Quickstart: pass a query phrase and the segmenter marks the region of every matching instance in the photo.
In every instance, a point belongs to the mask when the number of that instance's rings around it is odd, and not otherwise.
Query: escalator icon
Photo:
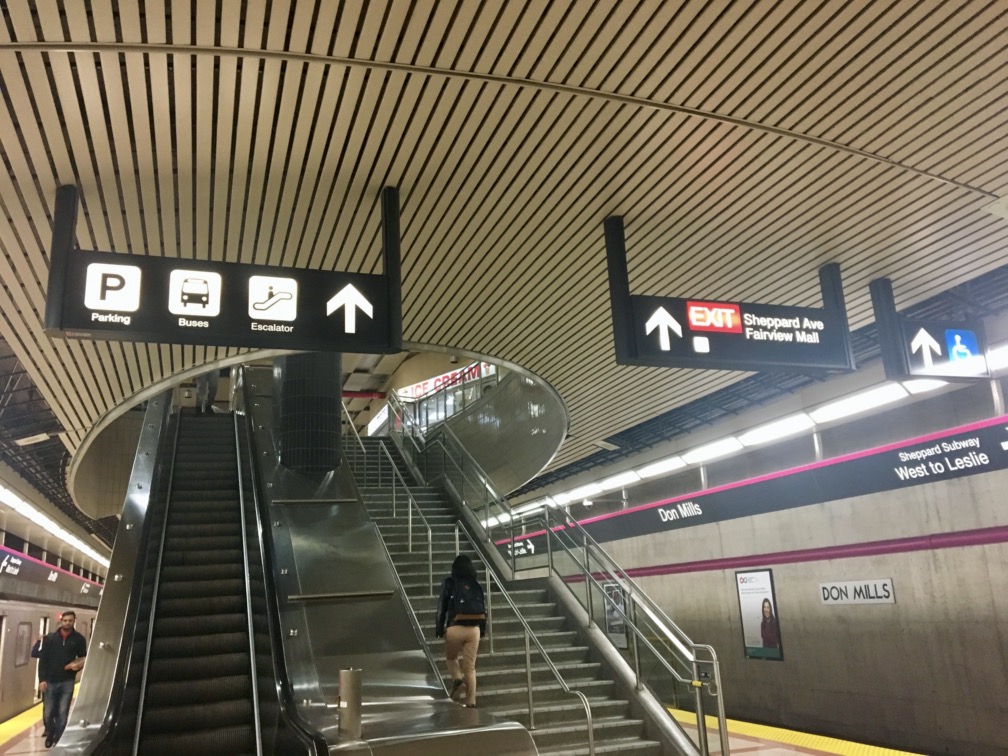
[[[258,302],[252,302],[251,305],[254,310],[262,312],[268,310],[277,304],[283,301],[292,300],[293,296],[290,292],[284,291],[274,291],[272,287],[269,287],[266,300]]]
[[[257,320],[281,321],[290,322],[297,318],[297,299],[298,287],[296,279],[270,276],[251,276],[249,280],[248,299],[248,314],[250,318]]]

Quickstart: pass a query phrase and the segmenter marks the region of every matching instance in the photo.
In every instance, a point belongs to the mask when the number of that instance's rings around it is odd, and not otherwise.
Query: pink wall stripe
[[[893,554],[927,550],[967,547],[1008,542],[1008,525],[990,528],[851,544],[782,552],[769,553],[626,569],[627,574],[633,578],[765,566]]]

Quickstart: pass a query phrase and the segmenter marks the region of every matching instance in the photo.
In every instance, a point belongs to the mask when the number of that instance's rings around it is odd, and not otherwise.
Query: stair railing
[[[525,652],[525,663],[528,698],[529,730],[535,730],[535,721],[532,676],[531,653],[531,642],[535,644],[542,658],[565,693],[576,696],[580,701],[585,711],[587,728],[587,739],[589,756],[595,756],[593,720],[590,704],[586,695],[582,692],[571,688],[567,683],[504,586],[503,582],[490,566],[489,560],[483,558],[487,585],[488,633],[490,637],[491,649],[490,653],[493,654],[492,606],[491,601],[493,583],[497,585],[498,590],[511,607],[524,630]],[[480,549],[465,528],[456,522],[455,533],[456,554],[460,553],[460,534],[464,536],[475,551],[479,553]]]
[[[250,661],[251,681],[258,681],[256,661],[255,634],[250,581],[250,568],[248,556],[248,521],[246,515],[246,496],[242,463],[240,452],[241,448],[238,413],[233,414],[234,426],[236,469],[239,493],[239,507],[240,513],[245,602]],[[257,684],[253,684],[251,688],[253,711],[253,719],[256,729],[256,756],[262,756],[262,744],[259,694]]]
[[[407,540],[409,553],[413,553],[413,511],[417,512],[427,532],[427,543],[430,595],[434,596],[433,559],[433,548],[432,529],[397,467],[384,441],[379,441],[379,448],[388,462],[392,473],[391,478],[393,513],[393,518],[397,517],[396,481],[403,486],[408,498],[407,515]],[[379,457],[378,476],[378,482],[380,487],[382,479],[382,457]]]
[[[341,401],[342,411],[356,441],[356,445],[353,449],[352,467],[358,467],[357,460],[357,454],[360,454],[363,460],[363,464],[359,465],[363,472],[363,476],[365,487],[367,484],[367,450],[362,440],[350,415],[345,403]],[[344,453],[348,460],[351,461],[351,455],[346,453],[346,448],[344,444]]]
[[[545,529],[549,567],[576,594],[570,584],[572,579],[583,580],[586,588],[585,602],[590,624],[594,621],[592,587],[598,591],[606,605],[606,610],[623,619],[624,625],[632,631],[634,673],[638,689],[644,686],[640,662],[640,644],[644,645],[664,669],[679,682],[692,688],[695,698],[698,737],[701,753],[709,754],[709,748],[702,695],[703,686],[707,686],[716,703],[721,752],[725,756],[730,754],[723,702],[719,664],[715,650],[710,645],[694,643],[667,615],[627,574],[575,519],[565,512],[553,522],[548,507],[544,512]],[[561,548],[580,573],[577,577],[565,576],[555,566],[554,547]],[[629,612],[605,590],[599,580],[600,575],[606,581],[616,583],[629,603]],[[642,611],[658,635],[655,639],[662,645],[662,649],[656,648],[649,634],[642,630],[638,621],[638,611]],[[665,657],[671,655],[691,674],[686,677]],[[701,672],[701,666],[710,666],[710,674]],[[577,533],[577,539],[571,537],[570,533]]]

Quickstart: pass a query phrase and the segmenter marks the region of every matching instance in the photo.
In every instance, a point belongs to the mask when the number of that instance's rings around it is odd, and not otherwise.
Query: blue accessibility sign
[[[980,351],[977,336],[973,331],[962,329],[945,329],[946,352],[950,362],[968,360],[979,355]]]

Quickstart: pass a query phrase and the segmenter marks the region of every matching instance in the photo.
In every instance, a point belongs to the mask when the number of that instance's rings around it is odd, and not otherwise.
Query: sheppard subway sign
[[[1008,415],[991,419],[811,464],[580,521],[582,526],[598,541],[609,541],[804,506],[1008,468]],[[541,534],[528,534],[521,541],[545,549]]]

